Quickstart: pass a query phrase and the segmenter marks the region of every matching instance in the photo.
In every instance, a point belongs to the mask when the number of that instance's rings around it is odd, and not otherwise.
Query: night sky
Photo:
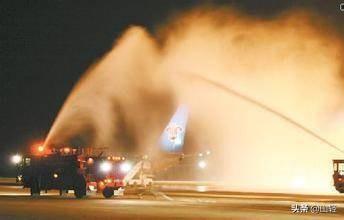
[[[339,1],[292,1],[247,1],[204,1],[194,0],[128,1],[87,1],[83,0],[77,1],[65,0],[37,1],[29,0],[11,1],[0,1],[0,160],[4,161],[0,167],[0,176],[12,174],[14,169],[9,165],[9,155],[27,149],[29,144],[36,140],[43,139],[47,133],[64,101],[74,85],[85,70],[98,58],[111,49],[114,41],[130,24],[143,25],[153,32],[156,26],[161,24],[178,11],[190,8],[205,3],[234,6],[239,9],[255,16],[265,16],[272,17],[281,11],[296,7],[309,8],[323,16],[343,34],[344,13],[339,10]]]

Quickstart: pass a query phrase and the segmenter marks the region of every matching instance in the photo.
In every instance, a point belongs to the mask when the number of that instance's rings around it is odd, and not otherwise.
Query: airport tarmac
[[[17,219],[108,219],[245,219],[249,220],[254,219],[276,219],[280,220],[299,219],[344,219],[344,196],[339,195],[331,196],[299,195],[262,193],[222,192],[208,191],[204,190],[201,192],[180,185],[173,190],[161,188],[153,194],[146,194],[139,196],[136,194],[131,194],[120,197],[109,199],[104,199],[100,194],[90,193],[85,199],[75,199],[72,193],[60,197],[57,191],[50,191],[46,194],[43,193],[40,197],[30,197],[28,189],[24,189],[20,186],[5,183],[0,186],[0,220]],[[336,207],[335,212],[312,213],[311,207],[329,207]],[[308,211],[293,213],[292,208],[297,205],[301,206],[302,204],[308,206]]]

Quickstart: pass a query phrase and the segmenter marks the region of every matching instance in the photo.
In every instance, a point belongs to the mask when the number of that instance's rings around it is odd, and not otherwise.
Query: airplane
[[[124,176],[123,181],[124,186],[140,185],[145,187],[150,186],[153,182],[153,177],[152,173],[154,169],[154,173],[164,170],[169,167],[174,166],[184,158],[183,150],[184,142],[188,120],[188,109],[186,105],[180,105],[175,112],[160,136],[158,143],[159,148],[160,152],[155,155],[144,155],[128,173]]]
[[[188,119],[188,109],[186,105],[180,105],[175,113],[164,130],[160,138],[160,145],[162,149],[166,152],[181,152],[184,144],[184,141]]]

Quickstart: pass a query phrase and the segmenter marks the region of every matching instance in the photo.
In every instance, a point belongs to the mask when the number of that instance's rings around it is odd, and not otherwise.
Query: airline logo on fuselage
[[[175,142],[175,141],[181,132],[183,132],[183,128],[180,126],[174,123],[173,123],[166,128],[167,135],[168,133],[168,138],[171,142]]]

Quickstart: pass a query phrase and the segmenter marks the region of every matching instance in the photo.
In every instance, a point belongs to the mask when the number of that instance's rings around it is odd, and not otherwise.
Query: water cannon
[[[37,147],[37,151],[41,153],[44,152],[44,148],[45,150],[44,146],[41,145]]]
[[[34,145],[31,147],[31,151],[33,155],[41,156],[45,154],[47,149],[46,148],[44,145],[40,144],[36,145],[38,144]]]

